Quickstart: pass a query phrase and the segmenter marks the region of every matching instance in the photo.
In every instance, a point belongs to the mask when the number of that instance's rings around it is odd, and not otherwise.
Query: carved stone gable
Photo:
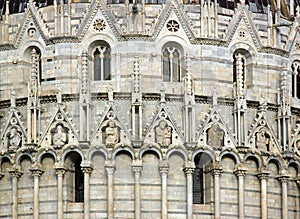
[[[220,150],[224,147],[236,147],[235,142],[232,135],[229,131],[229,130],[225,124],[225,123],[218,111],[218,107],[213,107],[211,110],[210,114],[209,114],[204,122],[202,127],[199,132],[198,143],[201,146],[209,146],[214,148],[215,149],[220,149]]]
[[[167,149],[172,146],[184,145],[183,144],[182,138],[179,133],[178,129],[170,115],[167,111],[164,106],[160,107],[160,108],[152,121],[152,123],[149,127],[147,133],[146,132],[144,143],[148,145],[159,145],[157,146],[163,149]]]
[[[11,111],[6,120],[6,124],[3,131],[0,133],[2,133],[1,138],[1,147],[2,151],[5,151],[14,152],[21,147],[26,143],[27,137],[26,139],[27,134],[23,125],[23,123],[21,120],[21,116],[17,110],[13,109],[11,109]]]
[[[248,145],[252,148],[256,149],[262,152],[263,153],[278,153],[282,151],[282,150],[277,141],[273,131],[271,127],[267,121],[264,114],[265,112],[263,111],[258,113],[253,124],[250,126],[252,127],[248,132],[248,138],[249,140]]]
[[[113,148],[117,145],[119,144],[126,145],[130,145],[130,137],[128,130],[124,124],[119,118],[118,114],[114,106],[110,106],[112,107],[107,107],[105,112],[101,118],[93,138],[92,139],[92,145],[95,146],[104,146],[108,148]]]
[[[78,143],[78,137],[73,125],[71,122],[72,119],[67,116],[62,105],[58,105],[56,110],[47,126],[41,139],[41,147],[49,147],[51,146],[56,149],[60,149],[69,145],[77,145]]]

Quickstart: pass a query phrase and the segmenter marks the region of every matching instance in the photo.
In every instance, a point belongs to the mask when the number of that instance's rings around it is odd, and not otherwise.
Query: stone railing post
[[[41,166],[37,163],[35,163],[30,170],[31,171],[34,178],[34,213],[34,219],[39,219],[39,181],[40,177],[43,173],[44,172],[41,168]]]
[[[55,165],[55,169],[57,176],[57,180],[58,200],[58,207],[57,212],[58,210],[57,217],[59,219],[63,219],[63,177],[65,173],[66,169],[64,167],[62,163],[56,163]]]
[[[166,160],[162,160],[160,164],[159,169],[161,176],[161,182],[162,186],[161,190],[162,206],[162,219],[167,219],[168,217],[168,210],[167,193],[167,178],[169,170],[169,165]]]
[[[16,165],[14,165],[9,171],[12,177],[12,198],[13,206],[12,219],[17,219],[18,217],[18,178],[23,174],[20,170],[20,167]]]
[[[141,217],[141,201],[140,184],[140,179],[142,168],[142,160],[136,160],[138,159],[134,160],[133,160],[132,164],[132,168],[134,175],[134,179],[135,185],[134,190],[135,188],[135,219],[140,219]]]
[[[114,195],[113,190],[114,192],[114,186],[113,177],[115,169],[115,162],[112,160],[109,160],[105,161],[105,166],[107,175],[108,183],[108,195],[107,199],[108,203],[108,219],[114,219]]]
[[[244,185],[244,178],[247,171],[247,168],[242,164],[238,164],[235,169],[234,172],[238,178],[238,191],[239,209],[239,219],[244,219]]]
[[[222,167],[220,163],[215,163],[213,164],[212,165],[211,170],[210,170],[213,176],[214,180],[214,207],[215,219],[220,219],[220,175],[222,172]]]
[[[187,219],[192,219],[193,217],[193,174],[195,167],[195,166],[194,162],[190,161],[189,161],[185,163],[184,171],[186,175],[187,193]]]
[[[84,174],[84,219],[89,219],[90,217],[90,174],[92,173],[93,169],[93,168],[90,162],[86,161],[83,161],[81,164],[81,169]]]
[[[287,176],[287,171],[284,171],[278,178],[281,183],[282,191],[282,219],[288,219],[288,190],[287,192],[288,187],[287,183],[289,178],[290,178],[288,174]]]
[[[267,218],[267,180],[269,175],[269,171],[266,169],[264,167],[258,175],[258,177],[261,183],[261,218]]]

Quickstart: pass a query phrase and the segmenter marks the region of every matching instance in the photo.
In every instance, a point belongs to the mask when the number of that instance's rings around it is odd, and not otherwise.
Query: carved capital
[[[213,164],[212,164],[208,171],[209,172],[213,173],[211,174],[213,175],[217,175],[217,176],[221,174],[223,169],[221,164],[218,162]]]
[[[82,161],[81,166],[80,164],[81,168],[81,169],[83,173],[91,174],[94,168],[93,167],[93,166],[90,161]]]
[[[287,183],[287,182],[290,178],[290,176],[286,174],[284,175],[280,175],[278,178],[278,180],[282,183]]]
[[[161,174],[168,174],[170,165],[169,164],[166,160],[163,160],[160,164],[159,166],[159,170]]]
[[[113,175],[113,174],[115,170],[115,162],[112,160],[109,160],[105,161],[105,166],[107,174],[108,175]]]
[[[234,175],[235,173],[238,177],[241,176],[245,176],[246,173],[248,169],[242,164],[240,163],[241,164],[237,164],[234,170]]]
[[[259,171],[261,172],[257,174],[257,175],[259,179],[259,180],[268,179],[269,173],[270,175],[270,171],[266,168],[263,168]]]
[[[140,173],[142,169],[142,160],[134,159],[136,160],[133,160],[132,164],[132,168],[134,173]]]
[[[35,163],[31,166],[33,167],[29,170],[31,171],[33,176],[36,177],[34,176],[40,177],[43,173],[44,171],[42,169],[40,164],[36,163]]]
[[[56,163],[54,168],[56,172],[57,175],[59,176],[63,176],[64,175],[66,170],[62,163]]]
[[[23,173],[22,171],[21,173],[21,168],[19,166],[15,165],[10,169],[9,168],[9,172],[12,176],[13,177],[19,178]]]
[[[191,174],[193,174],[195,167],[195,166],[194,162],[190,161],[186,161],[188,162],[185,162],[185,165],[183,171],[184,171],[186,175]]]

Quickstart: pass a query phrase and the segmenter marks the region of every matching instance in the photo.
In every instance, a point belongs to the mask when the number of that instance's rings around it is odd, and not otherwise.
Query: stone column
[[[81,169],[84,174],[84,219],[89,219],[90,217],[90,174],[92,173],[93,169],[93,168],[90,162],[84,161],[83,161],[81,165]]]
[[[140,219],[141,217],[141,201],[140,184],[140,179],[142,167],[142,160],[134,160],[132,164],[132,168],[134,173],[135,191],[135,219]]]
[[[288,190],[287,182],[289,178],[290,177],[286,174],[279,176],[279,181],[281,182],[282,192],[282,219],[288,219],[288,196],[287,192],[288,194],[287,188]]]
[[[55,165],[55,168],[57,176],[58,195],[58,207],[57,212],[58,210],[57,217],[59,219],[63,219],[63,177],[65,173],[66,170],[61,163]]]
[[[247,171],[247,168],[242,164],[238,164],[235,169],[234,172],[237,176],[238,178],[238,191],[239,209],[239,219],[244,219],[244,177]]]
[[[222,167],[220,163],[216,163],[212,165],[211,171],[214,178],[214,207],[215,219],[220,219],[220,175],[222,171]]]
[[[169,165],[166,160],[163,160],[160,165],[159,168],[159,169],[161,176],[161,181],[162,187],[161,191],[162,205],[162,219],[167,219],[168,217],[168,208],[167,191],[167,178],[169,170]]]
[[[194,162],[190,161],[189,161],[185,163],[184,171],[186,175],[186,179],[187,197],[187,219],[192,219],[193,217],[193,172],[195,168],[195,166]]]
[[[105,166],[107,174],[108,184],[108,195],[107,199],[108,203],[108,219],[114,219],[114,193],[113,195],[114,187],[113,176],[115,169],[115,165],[114,161],[110,160],[106,160],[108,161],[105,161]]]
[[[10,175],[11,173],[12,179],[12,200],[13,204],[12,211],[12,219],[17,219],[18,217],[18,178],[23,174],[20,170],[20,167],[18,166],[13,166],[12,169],[9,170]]]
[[[270,172],[266,169],[262,169],[260,173],[259,172],[258,177],[261,183],[261,218],[267,218],[267,181],[269,173]]]
[[[30,170],[31,171],[34,178],[34,209],[33,218],[35,219],[39,219],[39,179],[41,175],[42,175],[44,171],[41,168],[36,162]]]

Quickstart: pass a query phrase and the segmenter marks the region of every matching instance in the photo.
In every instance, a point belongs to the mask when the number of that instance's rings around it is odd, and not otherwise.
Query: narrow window
[[[100,52],[98,48],[97,48],[95,52],[94,53],[94,80],[101,80],[101,63]]]
[[[204,202],[204,181],[203,172],[203,168],[200,168],[197,164],[193,174],[193,203],[196,204],[203,204]]]
[[[164,49],[162,54],[163,74],[163,81],[166,82],[180,82],[181,74],[181,55],[178,49],[177,49],[173,47],[168,47]]]
[[[173,56],[173,61],[172,59],[173,63],[172,62],[173,67],[172,69],[173,71],[173,82],[179,82],[180,80],[180,57],[179,53],[177,49],[174,49]]]
[[[84,202],[84,175],[81,169],[80,162],[81,164],[81,160],[76,160],[75,165],[75,202]]]
[[[300,73],[299,75],[300,69],[300,63],[297,61],[293,63],[292,66],[292,96],[293,97],[300,99]]]
[[[111,70],[110,66],[111,58],[111,51],[109,46],[105,45],[101,45],[95,49],[93,56],[94,68],[94,80],[98,81],[99,80],[111,80]]]
[[[168,50],[166,48],[163,53],[163,81],[168,82],[170,81],[170,55]]]

